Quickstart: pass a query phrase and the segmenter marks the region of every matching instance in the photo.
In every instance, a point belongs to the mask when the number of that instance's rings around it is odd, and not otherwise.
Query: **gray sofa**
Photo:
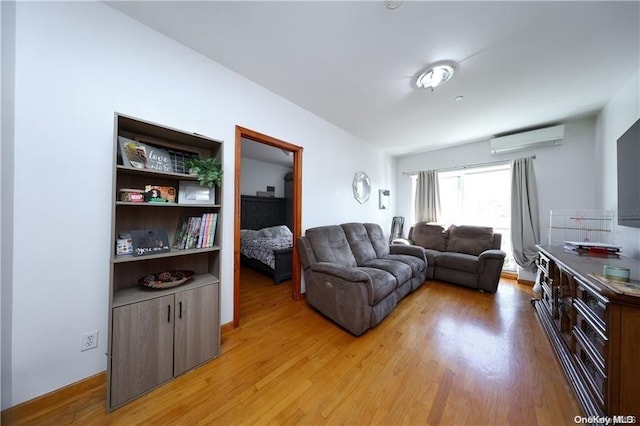
[[[492,227],[462,226],[451,225],[447,230],[442,226],[421,222],[410,228],[408,240],[398,239],[394,240],[392,244],[412,244],[424,248],[427,259],[427,279],[435,279],[454,283],[483,291],[496,293],[506,253],[500,250],[501,242],[501,234],[493,232]]]
[[[396,306],[401,299],[422,285],[425,280],[427,267],[424,250],[418,247],[407,245],[390,246],[379,225],[368,223],[348,223],[340,225],[319,227],[307,229],[304,237],[299,237],[297,246],[304,273],[307,300],[309,304],[336,323],[357,336],[380,323]]]

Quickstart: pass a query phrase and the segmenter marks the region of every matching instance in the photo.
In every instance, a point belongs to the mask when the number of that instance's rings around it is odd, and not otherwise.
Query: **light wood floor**
[[[449,284],[430,282],[403,300],[392,314],[374,329],[357,338],[339,328],[302,302],[292,302],[290,281],[274,287],[262,274],[244,270],[241,294],[241,327],[222,334],[222,356],[110,414],[105,413],[104,384],[77,397],[31,414],[26,424],[182,424],[248,425],[261,424],[354,424],[410,425],[439,424],[515,424],[571,425],[580,411],[529,302],[531,295],[528,288],[507,280],[502,281],[496,295],[480,293]]]

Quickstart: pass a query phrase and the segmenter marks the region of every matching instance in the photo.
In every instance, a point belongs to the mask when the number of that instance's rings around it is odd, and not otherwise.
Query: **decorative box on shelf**
[[[131,235],[127,233],[121,233],[116,240],[116,255],[128,255],[133,253],[133,246],[132,242]]]
[[[172,203],[176,203],[176,189],[173,187],[166,186],[146,185],[145,189],[144,198],[146,202]]]
[[[120,201],[124,202],[141,203],[145,201],[144,195],[145,191],[140,189],[130,189],[124,188],[119,190],[119,197]]]

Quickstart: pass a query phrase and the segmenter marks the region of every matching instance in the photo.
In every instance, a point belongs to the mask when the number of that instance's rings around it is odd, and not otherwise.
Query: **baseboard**
[[[502,271],[500,277],[503,278],[508,279],[517,280],[517,274],[516,272],[506,271]]]
[[[227,333],[234,329],[234,325],[232,320],[231,322],[226,323],[221,325],[220,331],[222,335]]]
[[[515,280],[517,284],[522,285],[530,286],[530,287],[534,285],[534,282],[529,280],[519,279],[516,272],[504,271],[502,271],[501,276],[501,278]]]
[[[92,389],[106,386],[106,371],[102,372],[48,393],[4,410],[1,413],[1,424],[12,424],[25,422],[31,413],[44,411],[48,407],[55,406],[62,401],[67,401]]]
[[[106,371],[102,372],[35,398],[2,411],[0,417],[0,424],[9,424],[22,423],[28,420],[28,417],[31,413],[44,411],[47,407],[56,406],[62,401],[68,401],[81,394],[89,390],[97,388],[106,385]],[[229,322],[221,325],[221,334],[225,334],[233,330],[233,322]]]

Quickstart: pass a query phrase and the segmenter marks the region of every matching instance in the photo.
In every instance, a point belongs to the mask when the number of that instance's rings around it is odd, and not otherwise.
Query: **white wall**
[[[597,183],[596,189],[598,201],[604,209],[617,209],[617,140],[640,116],[640,70],[611,98],[598,117],[597,126],[597,169],[602,177]],[[616,226],[616,243],[621,245],[623,253],[628,256],[640,259],[640,230],[630,227]]]
[[[233,205],[235,125],[240,125],[304,147],[303,174],[303,228],[352,221],[372,221],[389,228],[392,212],[377,209],[377,196],[362,206],[353,199],[351,185],[354,173],[363,169],[370,175],[375,195],[379,188],[391,188],[394,183],[394,162],[378,150],[257,85],[98,2],[18,2],[16,6],[15,113],[15,174],[13,203],[3,200],[3,214],[9,208],[14,218],[15,241],[8,247],[13,257],[9,265],[2,263],[13,274],[10,284],[12,313],[10,334],[2,333],[2,346],[11,348],[11,360],[3,359],[2,410],[104,370],[107,323],[113,128],[113,116],[116,111],[165,125],[225,140],[223,155],[224,162],[221,289],[222,323],[231,322],[233,309]],[[79,352],[81,332],[96,329],[100,330],[99,350]]]
[[[0,401],[7,393],[3,390],[11,388],[11,376],[10,372],[11,364],[12,304],[12,253],[13,231],[13,213],[11,209],[13,192],[14,120],[15,51],[15,2],[0,2],[0,47],[1,69],[0,90],[1,95],[0,114],[1,125],[0,140],[0,325]]]
[[[292,171],[292,168],[243,157],[242,162],[241,194],[255,196],[257,191],[266,191],[266,186],[275,186],[275,197],[284,197],[284,176],[288,173]]]
[[[562,145],[502,155],[491,155],[489,140],[472,143],[397,159],[396,190],[398,195],[396,209],[398,215],[411,218],[411,177],[402,173],[406,172],[454,167],[500,161],[508,161],[514,158],[536,155],[534,164],[539,202],[540,228],[540,241],[547,244],[550,209],[570,209],[574,208],[595,209],[595,195],[593,190],[597,177],[593,172],[595,164],[595,117],[566,122],[564,141]],[[405,234],[410,230],[405,226]]]

